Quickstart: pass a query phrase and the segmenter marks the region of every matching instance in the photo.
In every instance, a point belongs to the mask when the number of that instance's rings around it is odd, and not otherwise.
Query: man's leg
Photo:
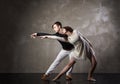
[[[66,80],[72,80],[72,73],[71,75],[73,68],[74,64],[66,73]]]
[[[50,66],[46,72],[41,79],[45,80],[49,74],[50,75],[52,72],[53,70],[54,72],[54,70],[60,63],[70,52],[71,51],[67,51],[62,49],[54,61]]]
[[[63,69],[53,80],[54,81],[56,81],[58,79],[65,73],[75,64],[75,60],[73,59],[69,61],[69,62]]]
[[[66,79],[68,80],[72,80],[72,73],[71,75],[74,65],[66,72]],[[69,60],[71,60],[71,56],[69,56]]]

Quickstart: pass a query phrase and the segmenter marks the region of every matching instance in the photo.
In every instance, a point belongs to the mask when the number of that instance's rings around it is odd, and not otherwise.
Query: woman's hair
[[[61,22],[58,21],[56,22],[52,25],[52,29],[55,24],[58,26],[60,26],[61,29],[62,27],[62,26]]]
[[[73,32],[73,29],[69,26],[64,26],[66,27],[62,27],[68,32],[69,30],[69,32]]]

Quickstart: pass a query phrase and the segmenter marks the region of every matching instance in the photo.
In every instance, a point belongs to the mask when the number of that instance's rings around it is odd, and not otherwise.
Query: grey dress
[[[70,54],[70,56],[75,58],[76,59],[86,59],[86,57],[91,57],[89,56],[94,55],[95,57],[95,53],[93,49],[90,44],[89,40],[88,40],[82,36],[82,34],[76,30],[74,30],[72,34],[73,35],[68,36],[68,41],[74,45],[74,49],[73,50]]]
[[[71,35],[66,38],[68,38],[68,42],[69,42],[74,45],[74,49],[71,51],[70,56],[70,57],[74,57],[76,59],[84,59],[92,57],[90,56],[95,56],[95,53],[93,49],[90,44],[90,42],[91,41],[87,40],[88,39],[84,37],[79,31],[76,30],[75,29]],[[47,35],[48,38],[62,40],[60,41],[65,41],[67,40],[62,37],[56,36],[51,36]]]

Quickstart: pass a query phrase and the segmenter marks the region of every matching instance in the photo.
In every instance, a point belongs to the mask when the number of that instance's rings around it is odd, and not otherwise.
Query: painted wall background
[[[98,65],[95,71],[97,73],[119,73],[120,69],[120,54],[119,56],[120,48],[120,14],[120,1],[118,0],[16,0],[1,0],[0,3],[0,58],[0,73],[44,73],[55,58],[59,52],[61,48],[61,46],[56,40],[52,40],[48,39],[42,40],[38,38],[36,39],[31,39],[29,35],[35,32],[43,32],[54,33],[51,27],[51,26],[55,21],[59,21],[62,22],[63,26],[69,25],[70,26],[78,30],[85,36],[90,40],[93,45],[95,50],[98,63]],[[89,60],[85,60],[87,61],[78,61],[74,68],[73,72],[76,73],[87,73],[90,66],[90,64]],[[69,58],[67,57],[58,67],[54,72],[59,72],[67,63]]]

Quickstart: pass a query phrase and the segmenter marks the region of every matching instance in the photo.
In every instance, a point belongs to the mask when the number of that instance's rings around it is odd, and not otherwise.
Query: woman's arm
[[[68,41],[63,37],[61,37],[53,35],[45,35],[43,36],[38,36],[42,39],[46,39],[45,38],[58,40],[64,41]]]

